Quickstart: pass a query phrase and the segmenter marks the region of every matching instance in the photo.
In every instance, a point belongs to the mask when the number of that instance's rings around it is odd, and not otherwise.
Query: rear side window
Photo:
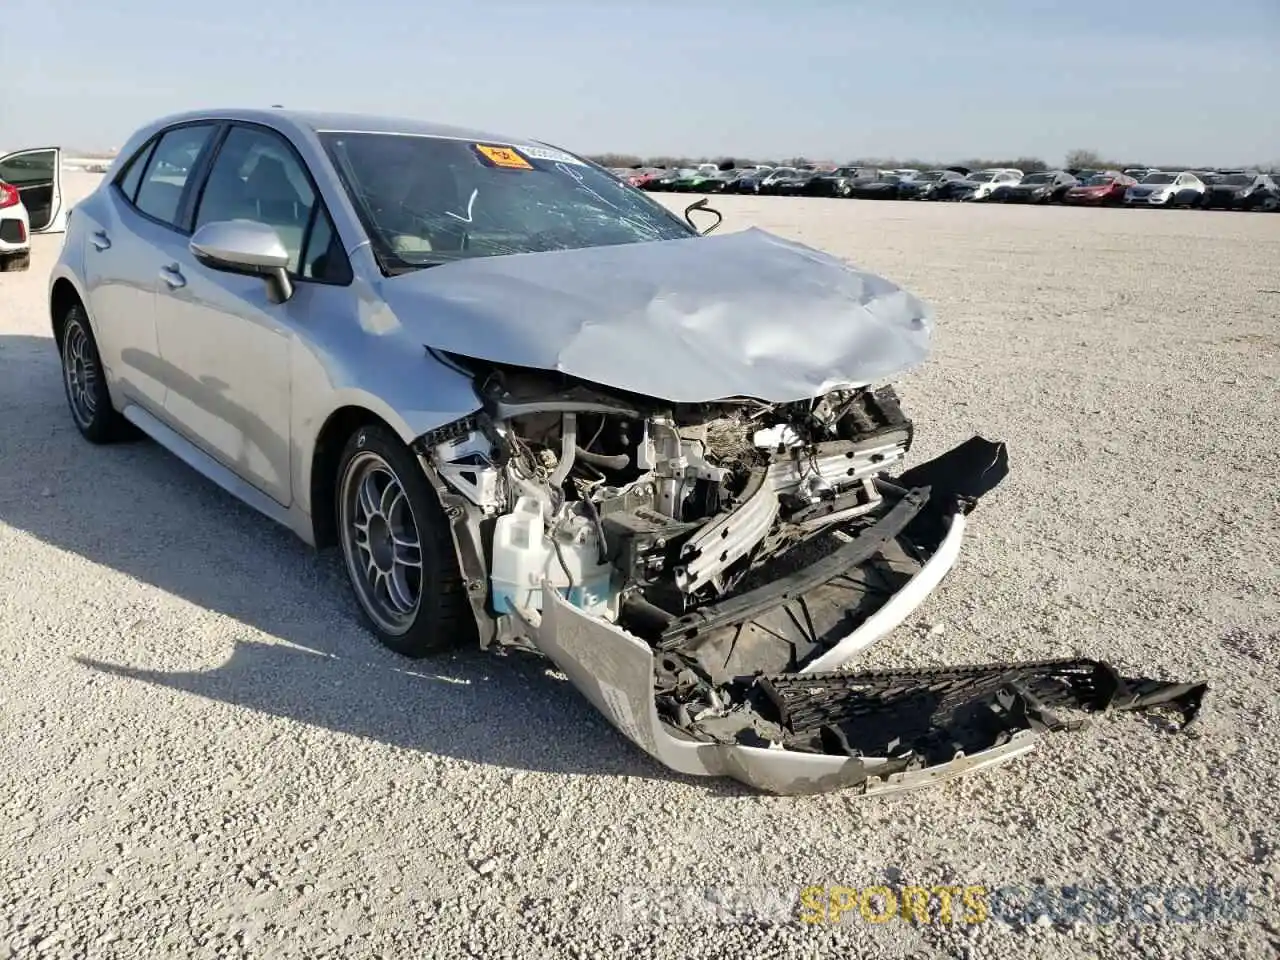
[[[155,140],[148,142],[134,157],[129,163],[127,168],[117,184],[124,196],[133,203],[150,155],[155,145]]]
[[[177,227],[181,201],[187,181],[193,172],[200,153],[215,128],[215,124],[201,124],[177,128],[163,135],[154,149],[134,202],[139,211],[161,222]]]

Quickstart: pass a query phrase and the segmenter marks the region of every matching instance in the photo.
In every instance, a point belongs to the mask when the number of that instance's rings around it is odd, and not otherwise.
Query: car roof
[[[352,113],[296,110],[281,108],[234,108],[204,109],[172,114],[154,120],[148,127],[157,128],[203,119],[237,120],[281,127],[293,126],[316,132],[334,132],[391,133],[404,135],[433,136],[445,138],[545,145],[526,136],[515,136],[477,129],[444,124],[413,118]]]

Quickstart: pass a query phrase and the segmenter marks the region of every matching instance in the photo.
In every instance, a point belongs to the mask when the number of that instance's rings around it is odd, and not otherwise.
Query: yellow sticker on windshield
[[[513,148],[508,147],[480,144],[475,144],[478,152],[496,166],[505,168],[529,170],[535,169],[527,159]]]

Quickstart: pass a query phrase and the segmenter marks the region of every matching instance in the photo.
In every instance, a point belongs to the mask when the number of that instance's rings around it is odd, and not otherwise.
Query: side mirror
[[[268,298],[273,303],[282,303],[290,299],[293,293],[292,283],[288,275],[290,256],[277,232],[269,225],[247,220],[209,222],[198,229],[189,241],[189,249],[198,262],[213,270],[263,278],[268,283]]]

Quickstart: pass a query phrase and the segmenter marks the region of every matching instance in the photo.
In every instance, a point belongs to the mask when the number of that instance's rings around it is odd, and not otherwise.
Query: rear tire
[[[63,384],[73,421],[83,437],[95,444],[105,444],[133,438],[137,433],[112,405],[99,352],[86,313],[81,305],[76,304],[67,310],[60,327],[59,348]]]
[[[0,256],[0,272],[18,272],[27,270],[30,265],[30,253],[29,251],[10,255]]]
[[[461,575],[447,518],[415,455],[385,426],[371,423],[356,430],[346,444],[337,467],[335,512],[344,562],[357,603],[381,644],[398,653],[416,659],[446,650],[476,638],[476,626]]]

